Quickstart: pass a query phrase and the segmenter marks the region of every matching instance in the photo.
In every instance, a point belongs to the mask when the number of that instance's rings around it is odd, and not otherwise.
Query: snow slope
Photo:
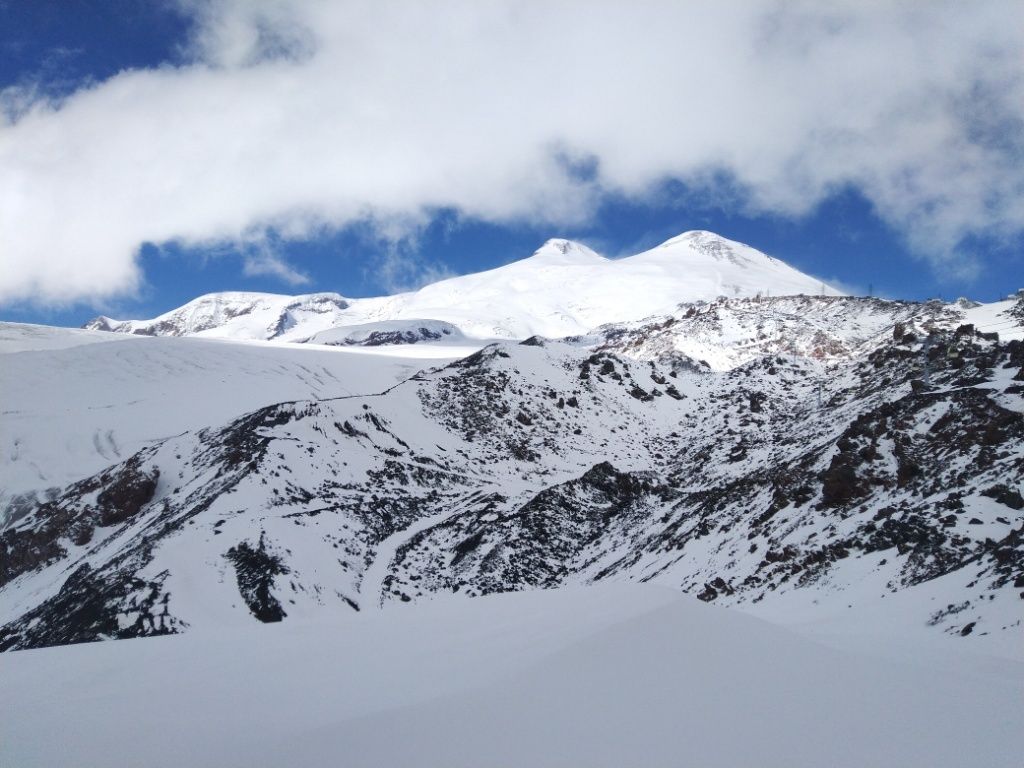
[[[771,624],[653,586],[608,585],[467,599],[450,598],[359,615],[344,625],[287,623],[248,629],[0,654],[0,674],[8,707],[0,723],[0,764],[24,767],[305,766],[473,768],[480,765],[617,767],[852,766],[1017,766],[1024,746],[1024,709],[1019,705],[1024,666],[962,652],[952,658],[920,652],[913,657],[879,658],[883,648],[833,649]]]
[[[446,363],[477,348],[452,346],[429,349],[406,347],[354,351],[310,345],[236,343],[213,339],[155,338],[0,322],[0,419],[0,506],[13,495],[68,484],[127,457],[153,441],[226,420],[274,402],[381,392],[421,369]]]
[[[302,341],[331,327],[387,321],[431,319],[455,324],[466,336],[478,339],[521,339],[536,335],[554,338],[583,333],[601,324],[634,320],[673,310],[679,303],[738,296],[809,294],[839,295],[834,289],[753,248],[702,230],[677,235],[654,249],[622,259],[607,260],[582,244],[560,239],[549,240],[530,257],[496,269],[437,282],[414,292],[379,298],[345,299],[333,293],[297,297],[236,293],[210,294],[152,320],[119,321],[101,317],[86,325],[91,328],[129,333]]]
[[[77,329],[18,323],[0,322],[0,354],[8,354],[18,352],[61,350],[84,345],[115,341],[124,341],[125,339],[108,333],[87,329]]]
[[[965,322],[974,324],[979,331],[991,333],[998,333],[1001,339],[1008,340],[1024,340],[1024,304],[1019,297],[989,304],[981,304],[965,309],[963,313]]]

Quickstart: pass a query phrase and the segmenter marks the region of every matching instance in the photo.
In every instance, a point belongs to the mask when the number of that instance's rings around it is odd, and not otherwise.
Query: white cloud
[[[310,278],[290,264],[264,237],[255,242],[246,244],[242,247],[243,259],[243,273],[248,276],[272,276],[292,286],[306,285],[310,282]]]
[[[380,285],[390,294],[414,291],[426,285],[450,278],[455,277],[456,273],[443,264],[425,263],[414,251],[410,251],[401,244],[390,244],[384,251],[383,258],[373,264],[374,282]]]
[[[939,264],[954,261],[958,245],[971,234],[1013,236],[1024,227],[1024,7],[1012,2],[796,3],[373,2],[187,0],[198,22],[189,65],[122,73],[54,104],[19,89],[0,96],[0,301],[97,299],[132,290],[140,283],[135,255],[142,242],[246,241],[268,226],[293,239],[356,221],[421,222],[437,207],[456,207],[462,216],[502,221],[526,218],[556,226],[586,220],[605,192],[642,197],[667,176],[698,183],[724,171],[749,192],[749,207],[799,216],[841,185],[856,185],[913,246]]]

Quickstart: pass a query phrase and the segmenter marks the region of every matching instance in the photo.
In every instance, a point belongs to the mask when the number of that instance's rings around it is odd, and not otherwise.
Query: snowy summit
[[[467,337],[478,339],[522,339],[535,335],[556,338],[583,333],[601,324],[634,320],[670,312],[681,303],[740,297],[795,295],[842,295],[828,285],[752,248],[706,231],[693,231],[679,235],[650,250],[620,259],[606,259],[582,244],[562,239],[550,239],[528,258],[491,270],[440,281],[414,292],[379,298],[350,299],[333,294],[298,296],[234,293],[211,294],[151,320],[113,320],[102,316],[88,323],[86,328],[138,334],[303,341],[328,328],[385,321],[429,319],[453,324]]]

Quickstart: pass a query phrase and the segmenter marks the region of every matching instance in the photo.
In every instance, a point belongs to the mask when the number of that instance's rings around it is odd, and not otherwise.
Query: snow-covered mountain
[[[101,316],[87,324],[85,328],[137,334],[304,341],[334,326],[357,326],[375,322],[435,320],[451,324],[468,337],[479,339],[522,339],[536,334],[554,338],[583,333],[599,325],[634,320],[674,310],[678,304],[727,297],[839,294],[824,283],[752,248],[708,232],[694,231],[681,234],[646,252],[620,259],[605,259],[582,244],[560,239],[550,240],[529,258],[492,270],[437,282],[414,292],[379,298],[347,299],[332,293],[300,296],[236,293],[213,293],[151,320],[114,320]]]
[[[1024,670],[1024,299],[989,304],[887,301],[780,289],[787,266],[700,232],[615,263],[561,241],[522,262],[387,299],[222,295],[114,333],[0,323],[0,652],[0,675],[14,711],[0,721],[0,763],[130,765],[323,765],[342,753],[350,765],[677,765],[682,753],[696,765],[1015,765],[1023,748],[1024,712],[1017,704]],[[775,275],[774,288],[713,294],[705,279],[720,262],[720,275]],[[678,262],[702,264],[701,280],[670,280]],[[128,638],[145,641],[59,648],[50,646]],[[63,723],[63,741],[43,738],[53,722]]]
[[[84,329],[153,336],[193,336],[242,340],[261,339],[290,340],[307,336],[340,324],[351,304],[338,294],[324,293],[294,296],[246,292],[222,292],[203,296],[152,320],[115,320],[102,315],[87,323]]]
[[[309,398],[269,405],[153,440],[91,476],[21,499],[0,539],[0,647],[18,648],[108,637],[130,637],[261,621],[333,615],[437,593],[478,594],[617,579],[660,583],[711,600],[772,612],[776,605],[856,605],[869,613],[885,598],[904,605],[904,621],[968,636],[997,650],[1015,642],[1020,629],[1024,454],[1024,345],[963,324],[952,307],[827,298],[793,313],[785,298],[749,329],[762,353],[720,373],[677,351],[674,339],[690,321],[708,345],[712,328],[758,304],[740,299],[714,303],[680,319],[603,329],[582,339],[499,344],[394,384],[394,358],[363,354],[353,373],[368,385],[359,390],[294,358],[317,385]],[[767,326],[790,315],[813,337],[829,316],[851,326],[832,335],[847,346],[779,348]],[[214,344],[222,357],[233,345],[189,339],[123,339],[53,353],[125,351]],[[256,345],[305,355],[353,354],[308,347]],[[731,324],[720,347],[733,355],[736,335]],[[276,374],[257,367],[248,373],[256,382]],[[888,312],[888,333],[877,331]]]

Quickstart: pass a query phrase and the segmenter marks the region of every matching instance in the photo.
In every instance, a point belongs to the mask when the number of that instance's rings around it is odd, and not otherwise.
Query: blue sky
[[[433,117],[413,93],[452,79],[442,68],[425,84],[416,82],[426,52],[404,45],[379,53],[388,70],[378,90],[394,94],[402,120],[423,121],[422,131],[388,133],[378,146],[358,131],[357,115],[394,106],[362,91],[335,91],[335,80],[371,77],[333,53],[353,44],[330,37],[332,17],[306,18],[304,6],[255,12],[260,3],[139,3],[122,0],[82,0],[78,2],[0,3],[0,80],[7,130],[14,174],[45,191],[68,217],[26,205],[27,215],[7,221],[15,246],[0,245],[25,278],[0,295],[0,319],[76,326],[99,312],[122,317],[151,317],[211,290],[334,291],[351,296],[380,295],[444,276],[491,268],[527,256],[550,236],[577,238],[609,257],[637,252],[688,229],[708,229],[744,242],[850,291],[910,299],[966,295],[989,301],[1024,285],[1020,114],[998,94],[1021,73],[1012,69],[1015,38],[1005,40],[1010,64],[994,62],[961,94],[963,67],[950,65],[950,81],[936,83],[909,76],[888,98],[906,104],[926,88],[948,88],[949,116],[926,108],[910,125],[880,126],[892,103],[865,104],[880,116],[869,129],[854,127],[860,111],[837,117],[827,133],[845,138],[822,146],[822,116],[805,105],[819,84],[806,82],[800,123],[766,112],[764,131],[778,130],[778,161],[761,161],[777,146],[731,118],[719,143],[693,126],[758,95],[750,72],[713,73],[733,89],[719,102],[714,83],[694,96],[701,108],[669,114],[680,125],[679,141],[707,148],[682,157],[670,132],[660,133],[638,100],[633,144],[609,142],[591,124],[614,118],[603,104],[585,126],[570,115],[535,126],[537,112],[570,97],[566,89],[531,103],[546,73],[527,73],[521,116],[515,109],[516,82],[497,108],[509,110],[493,143],[494,170],[478,129],[475,92],[441,96],[446,111]],[[854,12],[818,33],[812,23],[808,56],[845,56],[866,70],[844,87],[851,91],[880,75],[857,49],[882,50],[891,29],[904,24],[911,42],[971,61],[973,38],[917,40],[921,20],[862,19]],[[177,180],[173,169],[189,164],[193,145],[219,159],[249,141],[257,147],[236,165],[226,164],[210,199],[224,211],[192,197],[205,195],[208,160]],[[221,126],[210,113],[235,109],[232,95],[272,89],[282,76],[321,96],[296,103],[267,96],[238,106],[238,122]],[[288,123],[295,111],[310,109],[317,124],[338,124],[338,137],[302,155],[309,123]],[[415,144],[437,126],[465,132],[466,144],[440,142],[459,162],[437,161],[438,146]],[[366,8],[360,17],[341,19],[346,35],[363,23],[371,40],[387,21],[400,39],[404,20],[377,18]],[[563,88],[593,88],[597,102],[608,72],[564,74]],[[294,160],[262,176],[252,164],[283,146]],[[68,152],[69,164],[16,165],[42,146],[48,157]],[[937,147],[921,147],[913,131],[926,120],[935,120],[927,135],[947,133]],[[174,136],[138,143],[140,126],[170,124]],[[508,23],[528,37],[550,21],[516,17]],[[202,112],[169,107],[162,100],[172,92],[190,105],[210,99]],[[964,117],[966,100],[983,100],[989,122]],[[992,3],[992,25],[1003,26],[1013,5]],[[490,58],[517,47],[512,32],[485,53]],[[250,194],[254,185],[274,186],[290,187],[277,198]],[[41,271],[38,262],[72,251],[68,264]],[[125,135],[100,154],[90,136]],[[136,201],[167,183],[173,191],[141,206]],[[736,37],[728,21],[709,19],[710,30]],[[528,146],[519,142],[515,124],[522,120],[522,132],[539,131]],[[653,88],[648,70],[633,72],[638,87]],[[779,22],[788,31],[810,24],[787,16]],[[465,24],[490,29],[495,19],[470,17]],[[409,173],[418,161],[429,166],[429,180]],[[359,145],[360,155],[344,155],[346,135]],[[335,162],[337,171],[321,180],[316,167]],[[520,165],[500,165],[501,157],[522,152]],[[524,164],[537,163],[525,181],[515,174]],[[913,61],[903,60],[895,70],[917,72]],[[452,176],[448,187],[433,184],[438,174]],[[263,135],[240,127],[274,125]],[[583,30],[597,42],[610,31]],[[995,47],[984,27],[972,33]],[[177,141],[192,130],[195,144]],[[800,84],[780,82],[780,94]]]

